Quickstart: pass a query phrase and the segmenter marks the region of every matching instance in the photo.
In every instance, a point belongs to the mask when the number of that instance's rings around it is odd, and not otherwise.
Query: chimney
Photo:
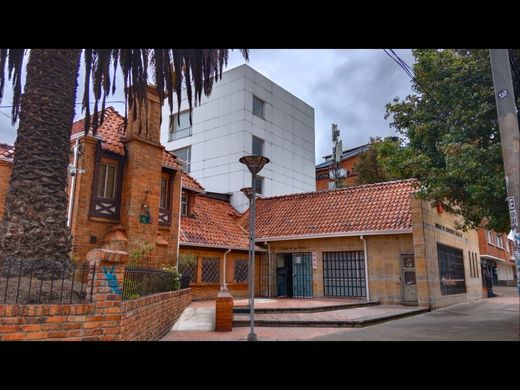
[[[126,139],[129,140],[136,138],[152,143],[160,145],[160,127],[162,102],[160,100],[156,87],[152,85],[148,85],[146,89],[147,93],[146,100],[148,107],[148,112],[145,117],[145,107],[138,107],[136,121],[133,120],[133,106],[129,107],[128,118],[128,122],[126,130]],[[140,105],[139,103],[134,101],[134,104]]]

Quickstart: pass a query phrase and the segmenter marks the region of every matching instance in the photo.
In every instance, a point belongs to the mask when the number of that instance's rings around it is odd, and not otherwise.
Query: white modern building
[[[209,99],[203,95],[201,104],[192,110],[192,126],[190,126],[187,100],[182,100],[179,125],[176,113],[170,121],[164,120],[161,129],[161,144],[187,162],[185,169],[205,187],[206,191],[231,194],[231,204],[241,212],[248,208],[248,200],[239,190],[251,186],[251,175],[245,166],[238,161],[240,157],[252,154],[262,154],[271,160],[258,175],[257,190],[262,196],[275,196],[302,192],[315,191],[315,154],[314,109],[310,106],[256,71],[249,66],[244,64],[223,73],[222,79],[215,83]],[[169,112],[166,104],[162,117],[167,119]]]

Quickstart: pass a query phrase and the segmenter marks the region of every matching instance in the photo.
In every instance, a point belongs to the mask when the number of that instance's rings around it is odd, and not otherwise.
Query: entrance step
[[[327,305],[317,305],[311,306],[311,302],[308,307],[259,307],[255,303],[254,314],[272,314],[276,313],[280,314],[285,313],[314,313],[318,312],[331,311],[355,308],[359,307],[379,305],[380,301],[359,301],[361,302],[338,303]],[[249,314],[249,306],[233,306],[233,313],[238,314]]]
[[[372,307],[360,307],[336,310],[325,312],[308,313],[263,314],[255,313],[254,324],[259,327],[363,327],[391,320],[424,313],[430,310],[427,308],[415,308],[400,306],[386,306],[372,305]],[[233,327],[246,327],[250,326],[248,314],[234,314]]]

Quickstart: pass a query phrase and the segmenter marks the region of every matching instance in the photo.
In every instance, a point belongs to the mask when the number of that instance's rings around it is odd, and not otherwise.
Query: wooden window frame
[[[101,148],[101,144],[99,141],[96,146],[92,190],[89,215],[91,217],[103,218],[115,220],[119,220],[120,216],[123,178],[124,174],[125,157],[112,152],[105,151]],[[116,167],[115,197],[112,199],[101,198],[97,196],[98,192],[98,179],[100,172],[100,164],[108,164]],[[107,207],[114,207],[115,211],[112,215],[98,211],[96,206],[100,207],[101,204],[110,206]]]
[[[161,181],[162,183],[162,179],[167,179],[167,197],[168,195],[167,204],[167,208],[162,208],[159,202],[159,216],[158,220],[159,222],[159,226],[168,226],[168,227],[172,225],[172,211],[173,189],[173,185],[176,172],[174,170],[163,168],[162,170]],[[161,193],[161,183],[160,185],[160,195]]]

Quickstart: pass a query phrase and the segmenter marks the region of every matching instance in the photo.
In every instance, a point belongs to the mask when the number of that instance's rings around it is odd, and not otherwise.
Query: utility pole
[[[520,211],[519,212],[520,203],[520,137],[512,79],[508,53],[508,49],[490,49],[490,56],[498,117],[507,192],[507,199],[511,222],[511,228],[514,234],[514,254],[517,276],[517,286],[520,295],[520,232],[519,221]]]

